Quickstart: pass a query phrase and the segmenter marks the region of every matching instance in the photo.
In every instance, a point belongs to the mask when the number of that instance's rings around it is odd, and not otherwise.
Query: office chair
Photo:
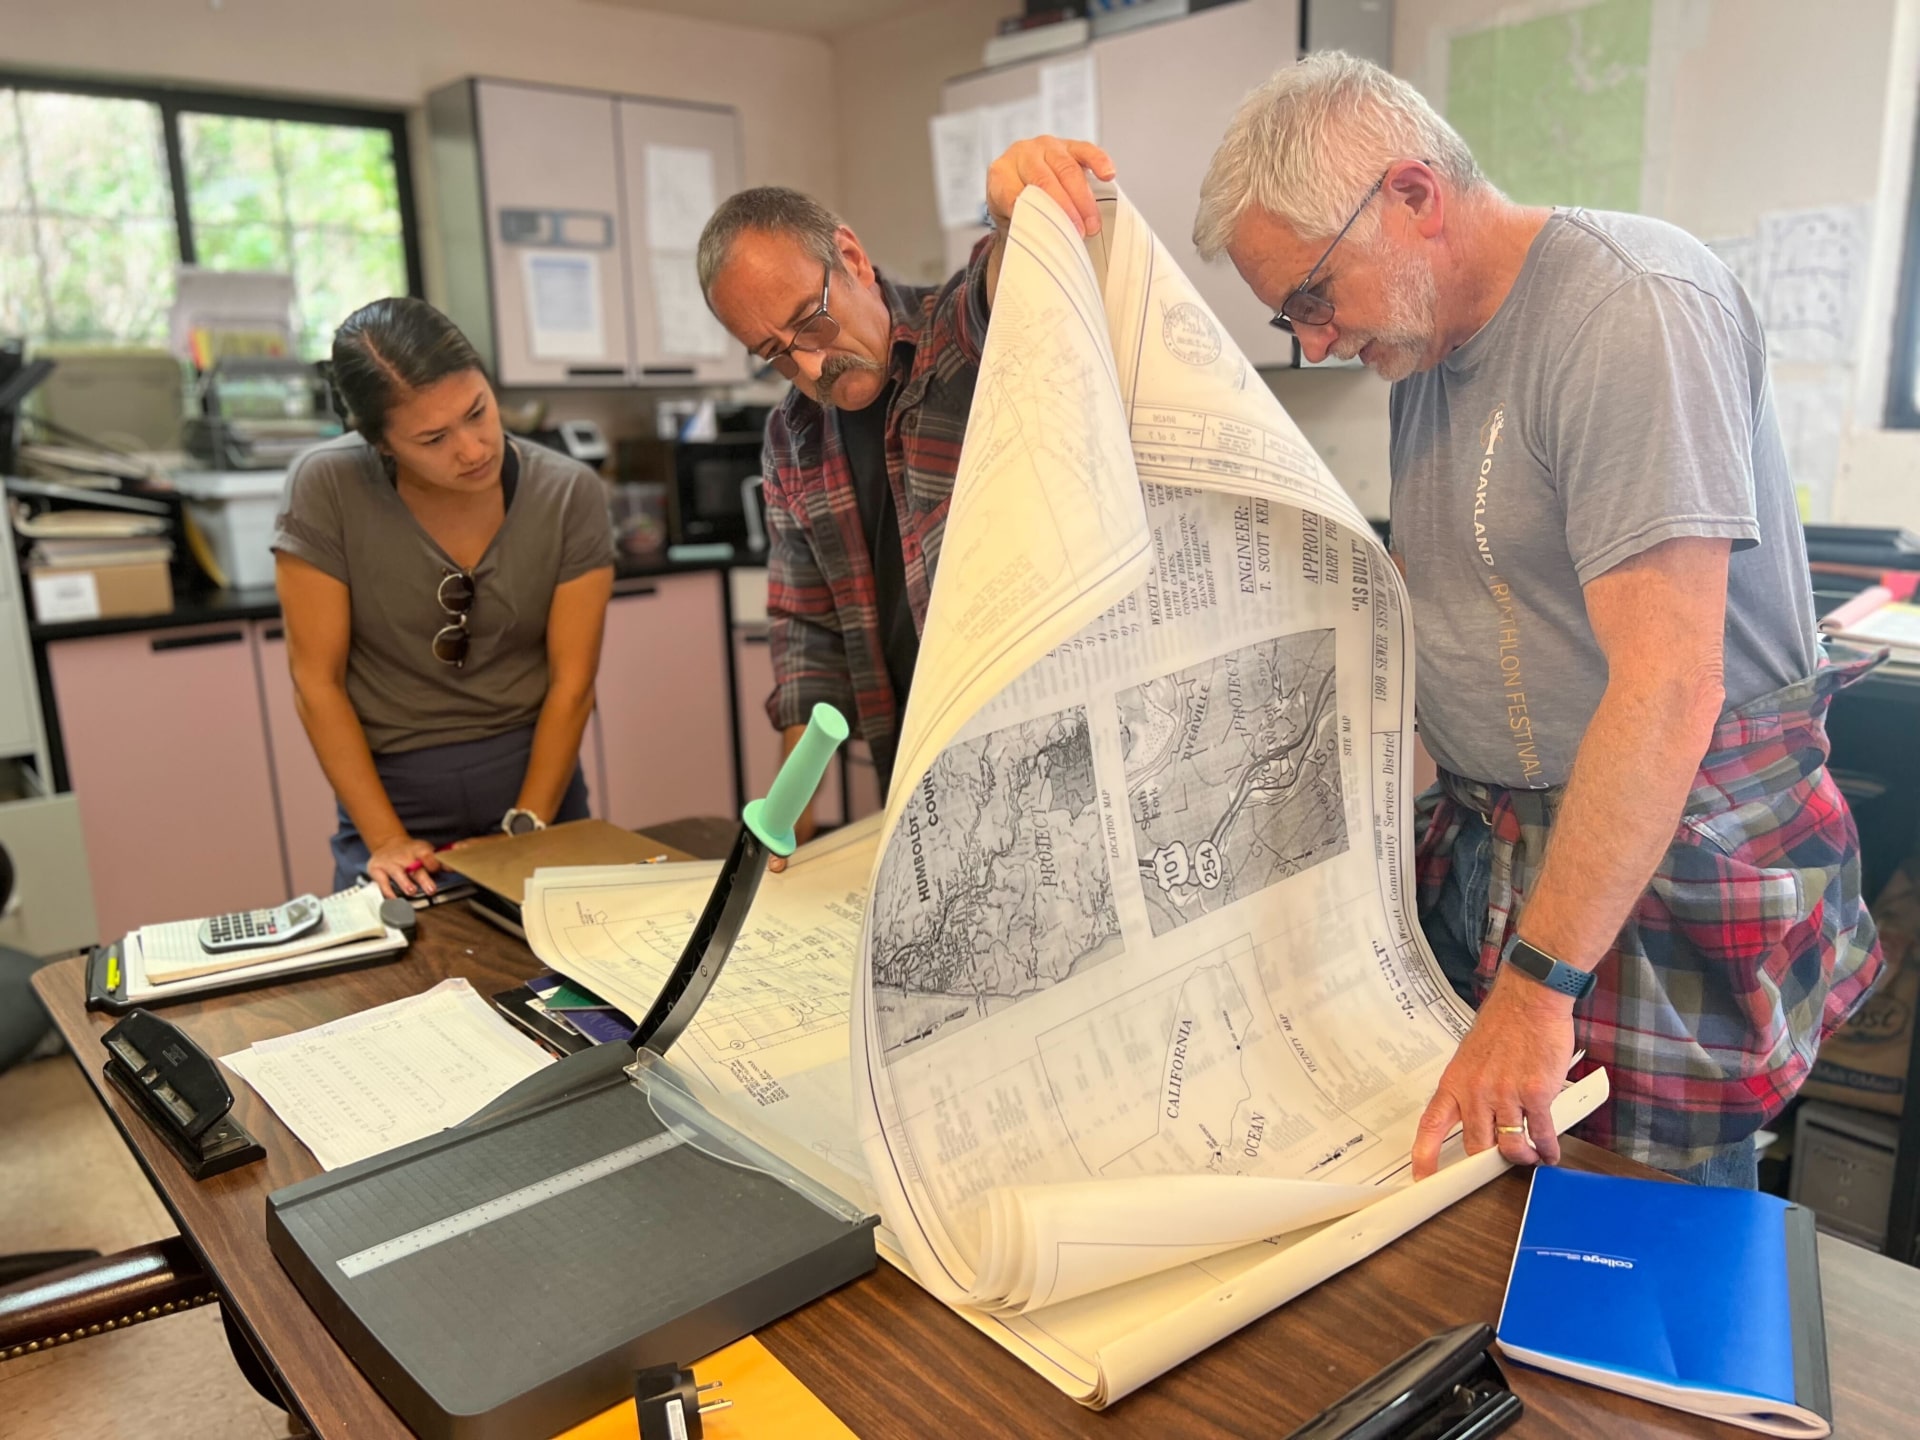
[[[45,1252],[0,1256],[0,1362],[216,1300],[216,1288],[183,1238],[177,1236],[105,1257],[92,1250]],[[0,945],[0,1073],[29,1056],[50,1027],[50,1020],[29,984],[42,959]],[[15,867],[4,845],[0,845],[0,914],[4,914],[14,888]]]

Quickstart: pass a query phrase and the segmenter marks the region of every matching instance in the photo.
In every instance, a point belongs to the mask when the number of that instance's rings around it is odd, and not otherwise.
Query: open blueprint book
[[[1469,1020],[1425,948],[1413,912],[1405,783],[1412,725],[1411,622],[1401,580],[1373,532],[1130,203],[1104,198],[1101,233],[1089,242],[1043,193],[1029,188],[1015,209],[898,758],[863,940],[852,1044],[864,1150],[888,1227],[917,1279],[949,1304],[998,1310],[990,1330],[1081,1401],[1107,1404],[1420,1222],[1504,1168],[1491,1150],[1418,1186],[1404,1186],[1416,1122]],[[1060,1245],[1050,1264],[1126,1281],[1161,1254],[1184,1260],[1221,1240],[1218,1216],[1152,1177],[1243,1176],[1366,1188],[1381,1199],[1348,1217],[1067,1299],[989,1252],[996,1188],[1136,1180],[1149,1197],[1127,1224]],[[1602,1076],[1565,1091],[1555,1119],[1567,1125],[1605,1095]],[[1296,1221],[1327,1221],[1306,1199]]]
[[[1411,633],[1402,586],[1374,534],[1128,203],[1103,200],[1101,235],[1086,243],[1051,201],[1031,189],[1020,201],[998,290],[887,814],[808,848],[763,884],[743,940],[670,1061],[709,1106],[848,1198],[882,1212],[881,1253],[1081,1403],[1104,1406],[1392,1240],[1505,1169],[1496,1150],[1468,1159],[1450,1144],[1439,1176],[1407,1184],[1414,1125],[1469,1020],[1426,951],[1411,906],[1403,748],[1411,735]],[[647,1011],[694,924],[717,866],[538,872],[523,907],[529,942],[544,961],[636,1015]],[[1554,1113],[1563,1129],[1606,1098],[1600,1073],[1563,1091]]]

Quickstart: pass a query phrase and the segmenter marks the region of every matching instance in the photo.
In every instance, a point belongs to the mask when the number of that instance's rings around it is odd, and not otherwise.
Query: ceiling
[[[898,17],[916,8],[916,0],[596,0],[597,3],[629,9],[655,11],[782,32],[825,37],[862,25]],[[1019,9],[1017,0],[1009,0],[1010,11]]]

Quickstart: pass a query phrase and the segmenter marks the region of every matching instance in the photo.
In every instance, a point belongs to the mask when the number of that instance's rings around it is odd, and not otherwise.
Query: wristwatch
[[[1584,998],[1594,987],[1596,978],[1593,972],[1581,970],[1558,960],[1521,939],[1516,933],[1509,937],[1502,952],[1502,962],[1548,988],[1567,995],[1577,1000]]]
[[[514,836],[530,834],[546,828],[545,823],[534,812],[518,807],[507,810],[499,828],[505,835]]]

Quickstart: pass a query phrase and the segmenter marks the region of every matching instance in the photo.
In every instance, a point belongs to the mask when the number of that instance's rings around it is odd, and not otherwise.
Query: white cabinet
[[[448,312],[489,359],[500,384],[539,386],[728,383],[746,379],[746,354],[707,316],[694,273],[694,237],[710,208],[740,187],[740,129],[733,109],[492,80],[465,80],[432,93],[426,107],[444,253]],[[675,212],[649,213],[655,194],[678,201]]]
[[[635,379],[642,383],[734,383],[747,379],[746,351],[710,317],[699,289],[692,247],[656,250],[649,241],[655,230],[647,208],[654,188],[649,181],[649,165],[677,160],[684,166],[690,161],[696,174],[703,168],[698,156],[710,156],[713,204],[741,189],[737,116],[731,109],[623,98],[617,102],[623,182],[623,212],[630,241],[626,251],[635,349]],[[711,342],[695,354],[672,341],[686,326],[690,317],[694,329],[705,328]]]
[[[505,384],[558,384],[584,377],[624,381],[632,364],[630,306],[622,255],[629,242],[620,205],[621,170],[613,99],[589,93],[486,82],[475,86],[491,273],[498,379]],[[598,329],[598,347],[584,338],[550,339],[544,347],[530,328],[535,284],[545,287],[539,302],[549,320],[562,321],[570,302],[598,303],[578,318],[591,323],[550,329],[553,336]],[[535,266],[582,265],[582,271],[536,271]]]

